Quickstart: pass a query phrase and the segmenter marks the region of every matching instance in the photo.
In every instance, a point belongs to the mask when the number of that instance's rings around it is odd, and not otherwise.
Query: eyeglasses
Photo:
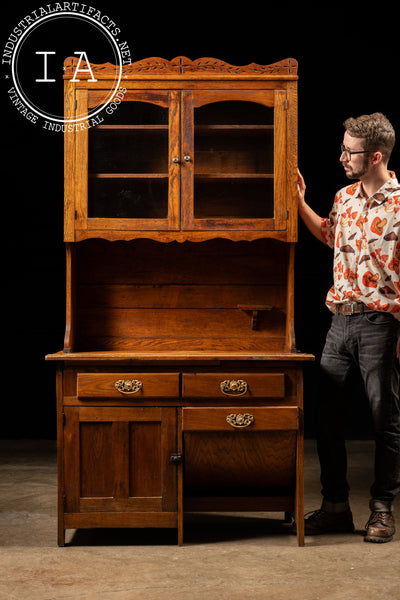
[[[341,151],[341,154],[345,153],[345,157],[346,161],[350,161],[353,154],[358,154],[375,152],[370,150],[360,151],[352,151],[348,149],[347,149],[342,143],[340,147]]]

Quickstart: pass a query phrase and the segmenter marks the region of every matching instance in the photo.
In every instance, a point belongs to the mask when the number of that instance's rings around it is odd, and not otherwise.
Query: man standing
[[[346,477],[346,453],[344,433],[345,403],[351,400],[345,396],[345,385],[355,365],[360,370],[371,410],[375,439],[375,467],[370,504],[371,515],[366,527],[365,542],[387,542],[392,540],[395,530],[393,511],[393,502],[400,489],[400,366],[400,289],[399,274],[400,252],[400,186],[394,173],[388,171],[388,161],[395,142],[395,133],[389,121],[380,112],[346,120],[344,124],[345,130],[340,159],[348,178],[357,181],[341,189],[336,195],[329,218],[320,218],[305,202],[305,184],[302,175],[298,174],[298,198],[299,214],[313,235],[334,250],[334,283],[327,296],[326,303],[333,315],[320,363],[321,378],[317,412],[317,446],[320,463],[323,502],[321,508],[313,512],[305,521],[305,534],[341,533],[354,531],[353,519],[349,504],[349,488]]]

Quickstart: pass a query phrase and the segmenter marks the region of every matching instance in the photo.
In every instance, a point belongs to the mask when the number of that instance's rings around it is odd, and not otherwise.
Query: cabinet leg
[[[182,490],[182,486],[178,485],[179,494],[178,496],[178,500],[177,523],[177,527],[178,545],[181,546],[183,545],[183,507]]]
[[[304,533],[305,529],[304,516],[304,450],[303,446],[304,442],[303,431],[303,425],[301,421],[301,429],[298,434],[297,440],[296,479],[295,515],[297,532],[298,546],[304,546]]]
[[[61,547],[65,546],[65,536],[66,530],[64,524],[65,524],[64,519],[64,515],[61,509],[60,512],[58,516],[57,527],[57,542],[59,547]]]
[[[65,545],[65,529],[61,528],[59,528],[58,531],[58,537],[57,542],[59,547],[64,547]]]
[[[296,494],[295,518],[297,535],[298,545],[300,546],[304,546],[304,534],[305,530],[304,515],[304,505],[303,484],[299,482],[298,487]]]
[[[304,540],[304,515],[302,514],[297,514],[296,517],[296,524],[297,536],[298,546],[304,546],[305,541]]]
[[[183,519],[179,518],[178,521],[178,531],[177,529],[178,535],[178,545],[181,546],[183,545]]]
[[[178,543],[179,547],[183,545],[183,476],[183,464],[182,459],[177,467],[177,511]],[[178,451],[182,456],[183,450],[183,442],[182,419],[182,412],[180,408],[177,415],[178,429]]]

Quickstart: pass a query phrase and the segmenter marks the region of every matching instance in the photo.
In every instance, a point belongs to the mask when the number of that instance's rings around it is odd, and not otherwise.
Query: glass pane
[[[194,218],[274,218],[274,127],[274,108],[251,102],[224,101],[206,105],[195,109],[194,146]]]
[[[202,124],[206,125],[217,124],[222,125],[226,124],[237,125],[273,125],[274,119],[274,109],[257,103],[241,101],[223,101],[209,104],[196,108],[195,122],[200,125]]]
[[[113,179],[94,179],[89,182],[89,199],[88,218],[168,218],[168,180],[145,179],[111,178]]]
[[[194,164],[195,174],[246,175],[273,175],[273,134],[270,130],[241,128],[237,129],[216,129],[210,130],[205,128],[195,131],[195,160]]]
[[[145,102],[133,101],[125,101],[116,109],[112,120],[108,120],[107,124],[89,130],[89,151],[88,218],[168,218],[168,109]]]
[[[133,101],[123,101],[118,106],[111,116],[107,116],[106,124],[119,125],[168,125],[168,110],[164,107],[148,102]]]
[[[93,174],[98,173],[151,173],[168,174],[168,130],[138,130],[92,129],[90,133],[89,173]]]
[[[196,187],[195,218],[251,218],[255,219],[266,218],[272,218],[274,214],[273,205],[273,181],[268,179],[262,180],[230,180],[228,179],[211,182],[207,181],[196,181]],[[260,198],[264,199],[260,203]]]

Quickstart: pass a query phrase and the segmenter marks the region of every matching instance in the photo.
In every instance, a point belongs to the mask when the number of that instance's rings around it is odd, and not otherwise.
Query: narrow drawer
[[[208,407],[204,408],[183,408],[182,425],[183,431],[249,431],[282,430],[282,431],[299,429],[299,409],[295,407],[227,407],[221,408]]]
[[[234,397],[259,398],[283,398],[285,395],[285,373],[246,373],[242,374],[206,373],[200,373],[196,374],[183,374],[183,397],[211,398],[221,398]]]
[[[78,373],[77,378],[77,394],[79,398],[120,398],[133,399],[139,397],[143,398],[162,397],[179,397],[179,374],[175,373],[128,373]]]

